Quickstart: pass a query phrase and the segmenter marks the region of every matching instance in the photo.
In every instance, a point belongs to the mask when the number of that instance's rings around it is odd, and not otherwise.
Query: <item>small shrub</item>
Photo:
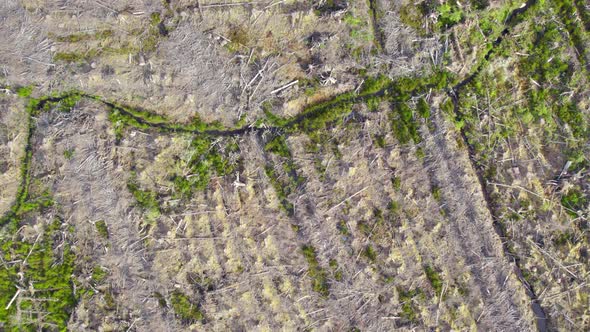
[[[370,77],[366,78],[360,90],[359,95],[364,96],[374,94],[390,86],[394,82],[385,75],[378,75],[380,76]]]
[[[442,293],[442,289],[443,285],[440,275],[432,266],[426,265],[425,267],[424,265],[424,270],[427,277],[435,291],[438,296]]]
[[[225,46],[229,51],[233,53],[239,52],[242,48],[247,47],[250,41],[250,36],[248,32],[245,27],[239,26],[232,26],[229,31],[227,38],[231,41]]]
[[[408,321],[412,322],[416,322],[418,317],[417,316],[416,310],[415,306],[412,299],[421,293],[421,291],[417,289],[406,291],[398,287],[399,299],[400,303],[401,301],[402,307],[402,311],[400,317]]]
[[[158,292],[154,292],[153,294],[154,298],[158,301],[158,303],[161,308],[167,308],[168,306],[167,302],[165,298],[162,294]]]
[[[366,221],[361,221],[357,222],[357,227],[360,233],[364,235],[364,236],[368,236],[371,234],[372,226]]]
[[[395,136],[401,144],[405,144],[411,141],[418,144],[422,140],[418,131],[418,124],[416,123],[412,109],[405,103],[392,104],[392,111],[389,115],[391,122],[391,127]]]
[[[194,151],[186,164],[180,163],[182,168],[188,169],[190,173],[190,177],[177,174],[172,175],[170,179],[174,186],[174,196],[181,199],[190,199],[196,191],[204,190],[208,185],[210,180],[213,175],[224,176],[234,172],[236,165],[230,163],[213,143],[211,139],[205,135],[198,135],[192,140],[190,148]],[[228,144],[225,154],[226,153],[239,149],[237,145]]]
[[[451,99],[449,98],[441,104],[441,110],[445,113],[449,115],[453,115],[454,113],[454,105]]]
[[[391,182],[393,186],[393,188],[397,191],[399,191],[401,188],[401,180],[400,178],[396,176],[392,176],[391,178]]]
[[[160,216],[161,213],[159,203],[157,198],[157,194],[155,192],[140,190],[139,186],[134,177],[130,181],[127,186],[129,190],[133,195],[137,201],[138,205],[148,212],[147,218],[153,220]]]
[[[572,232],[566,231],[568,232],[558,233],[552,240],[553,244],[558,247],[563,247],[569,244],[575,243],[575,236]]]
[[[99,235],[104,239],[108,239],[109,237],[108,227],[107,226],[105,221],[104,220],[100,220],[95,223],[95,227]]]
[[[347,236],[350,234],[349,230],[345,221],[344,220],[340,220],[337,225],[337,228],[342,235]]]
[[[417,111],[419,115],[423,118],[428,119],[430,116],[430,105],[426,102],[424,98],[420,98],[417,105]]]
[[[173,310],[177,317],[181,319],[185,323],[191,323],[196,321],[200,321],[204,319],[204,314],[199,310],[199,305],[192,302],[189,297],[177,290],[171,294],[170,299],[170,304]]]
[[[402,22],[403,23],[408,26],[415,29],[417,31],[422,34],[427,33],[423,27],[426,20],[426,14],[421,7],[411,3],[401,6],[399,14]]]
[[[440,201],[441,199],[441,188],[437,186],[433,186],[432,189],[432,194],[435,200]]]
[[[386,143],[385,140],[385,136],[383,135],[376,135],[374,141],[377,146],[381,148],[385,148]]]
[[[73,158],[74,150],[75,149],[66,149],[68,150],[64,150],[63,154],[64,156],[67,160],[71,160]]]
[[[357,27],[363,25],[363,23],[367,23],[358,17],[356,17],[349,12],[347,12],[343,19],[344,22],[348,25],[353,27]]]
[[[282,157],[289,158],[291,158],[291,153],[288,147],[285,137],[281,135],[277,135],[268,142],[264,147],[265,151],[268,151],[276,154]]]
[[[117,305],[115,299],[111,290],[109,290],[104,293],[105,309],[109,311],[111,311],[115,309]]]
[[[338,264],[336,260],[334,259],[330,259],[329,264],[330,268],[331,268],[334,275],[334,279],[338,281],[342,281],[343,277],[342,270],[340,269]]]
[[[418,147],[416,150],[416,157],[420,160],[424,160],[425,156],[426,156],[424,151],[422,147]]]
[[[322,5],[316,7],[314,11],[317,16],[325,16],[329,15],[333,12],[345,9],[348,7],[347,2],[348,1],[340,0],[327,0],[323,2],[319,1],[317,2],[321,4]]]
[[[107,271],[100,266],[99,267],[98,265],[93,268],[93,272],[91,277],[92,279],[93,284],[95,285],[99,284],[105,280],[108,274]]]
[[[375,251],[371,245],[367,245],[362,254],[368,259],[373,263],[376,261],[377,255],[376,251]]]
[[[33,89],[32,86],[25,86],[17,89],[17,95],[24,98],[29,97],[32,93]]]
[[[447,2],[447,3],[441,5],[438,9],[439,14],[438,23],[442,30],[446,30],[458,23],[462,21],[464,17],[464,15],[462,11],[456,4],[452,4]]]
[[[391,217],[396,216],[399,214],[400,210],[399,203],[395,201],[392,200],[388,205],[387,209]]]
[[[576,190],[570,190],[566,195],[562,196],[561,200],[561,204],[568,209],[567,212],[570,216],[574,217],[578,217],[578,211],[582,210],[587,207],[590,202],[588,198],[580,191]]]

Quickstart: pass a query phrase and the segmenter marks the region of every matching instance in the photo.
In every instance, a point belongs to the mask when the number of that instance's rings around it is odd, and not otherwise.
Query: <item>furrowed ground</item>
[[[147,1],[46,2],[25,0],[0,4],[3,38],[0,112],[0,330],[157,330],[335,330],[370,331],[428,329],[453,330],[587,330],[590,323],[588,292],[588,159],[588,68],[589,18],[583,1],[514,1],[424,2],[384,1]]]

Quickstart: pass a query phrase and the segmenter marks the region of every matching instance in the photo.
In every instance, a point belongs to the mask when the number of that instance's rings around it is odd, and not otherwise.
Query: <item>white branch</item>
[[[298,80],[296,80],[284,86],[276,89],[270,92],[272,93],[270,94],[274,94],[290,87],[298,83]]]
[[[12,304],[18,296],[20,294],[21,290],[19,287],[17,291],[10,301],[6,307],[5,310],[8,310],[11,306]]]

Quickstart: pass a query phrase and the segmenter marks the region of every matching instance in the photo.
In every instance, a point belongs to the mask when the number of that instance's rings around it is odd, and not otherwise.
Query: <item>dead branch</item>
[[[226,3],[218,3],[205,5],[201,5],[200,8],[206,9],[207,8],[215,8],[224,7],[237,6],[241,6],[252,5],[261,3],[263,2],[258,1],[254,1],[252,2],[246,2]]]
[[[364,187],[364,188],[358,191],[352,195],[348,197],[339,203],[328,210],[325,212],[328,213],[337,208],[343,204],[347,201],[353,198],[367,189],[368,189],[368,187]]]
[[[297,84],[299,80],[296,80],[287,84],[282,87],[276,89],[272,91],[271,90],[271,94],[274,94],[290,87],[294,85],[295,84]]]
[[[8,304],[5,308],[5,310],[8,310],[19,295],[22,290],[23,289],[18,288],[17,291]]]
[[[562,264],[559,260],[554,257],[549,253],[543,249],[537,244],[533,241],[531,239],[527,238],[527,242],[528,240],[537,250],[550,258],[559,266],[575,278],[578,279],[577,275],[575,274]]]

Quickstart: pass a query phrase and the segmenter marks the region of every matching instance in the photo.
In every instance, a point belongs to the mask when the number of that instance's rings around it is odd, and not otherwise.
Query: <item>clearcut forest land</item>
[[[465,331],[590,331],[589,236],[590,198],[590,4],[583,0],[350,1],[242,0],[17,0],[0,2],[0,331]]]

